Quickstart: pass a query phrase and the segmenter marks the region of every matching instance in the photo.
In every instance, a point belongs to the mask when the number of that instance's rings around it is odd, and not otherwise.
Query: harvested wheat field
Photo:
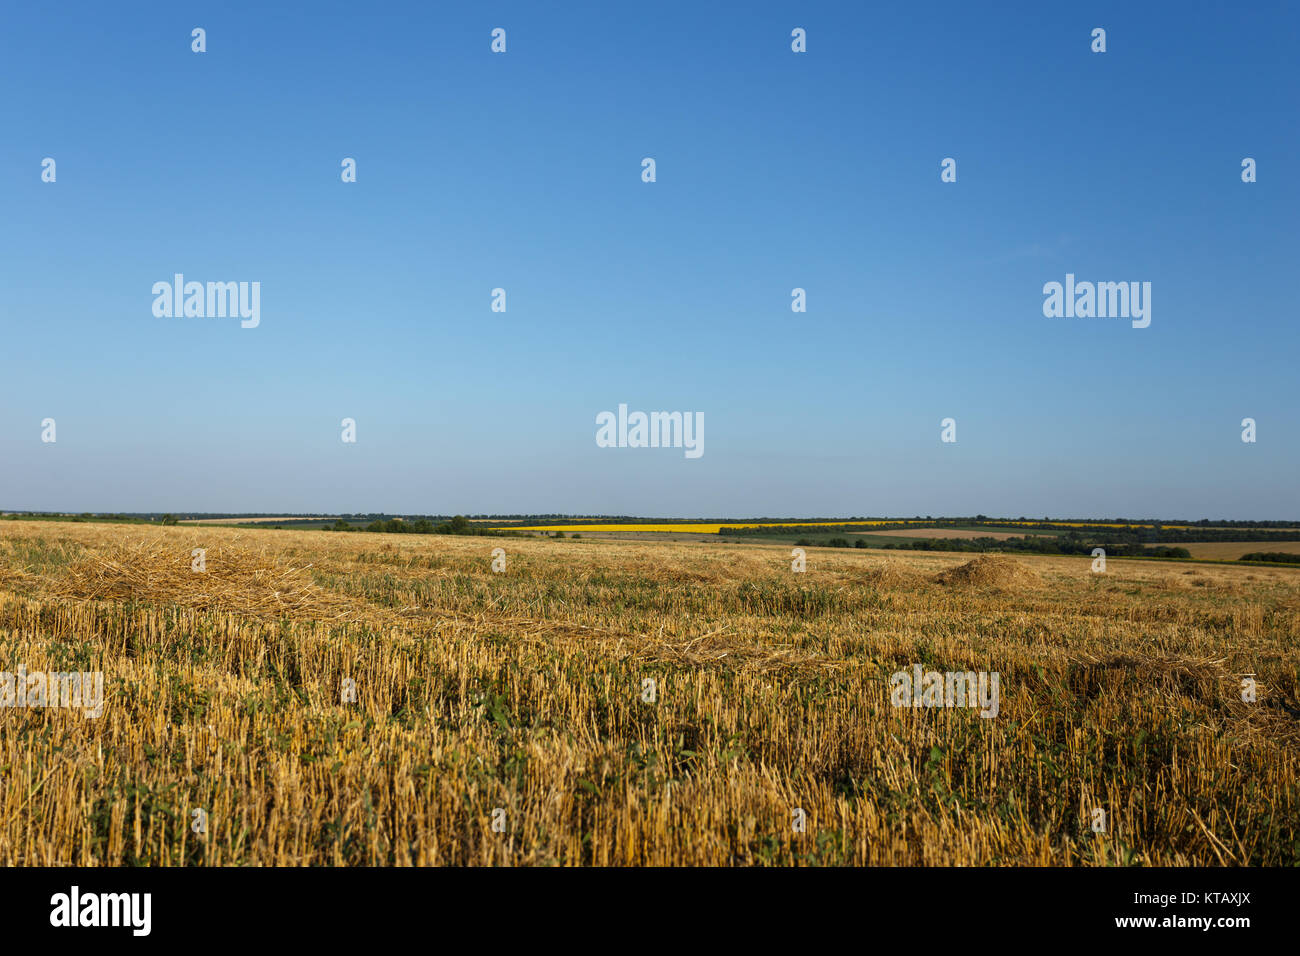
[[[330,533],[221,528],[3,522],[0,526],[0,670],[103,672],[104,710],[97,719],[70,707],[9,707],[0,712],[0,861],[7,865],[571,865],[588,864],[837,865],[1289,865],[1300,862],[1300,570],[1110,561],[1105,575],[1092,575],[1089,560],[808,549],[806,573],[792,573],[789,549],[777,546]],[[995,718],[966,707],[893,706],[890,675],[920,670],[997,673],[1001,698]],[[1256,702],[1242,701],[1244,674],[1259,682]],[[493,547],[506,549],[506,571],[491,571]],[[206,549],[205,571],[192,570],[194,548]],[[1106,831],[1092,832],[1096,808],[1106,810]]]

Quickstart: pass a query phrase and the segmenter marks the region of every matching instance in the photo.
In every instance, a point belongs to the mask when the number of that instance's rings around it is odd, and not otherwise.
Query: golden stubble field
[[[1285,865],[1300,861],[1300,570],[1110,561],[1106,575],[1091,575],[1087,559],[1017,557],[967,564],[969,556],[808,548],[807,573],[792,574],[787,546],[488,538],[0,521],[0,671],[103,671],[106,703],[100,718],[60,707],[0,709],[0,861],[6,865],[598,865],[691,864],[728,865]],[[982,719],[974,709],[891,707],[889,675],[913,667],[999,673],[999,715]],[[1257,702],[1243,702],[1239,682],[1251,672],[1260,685]],[[491,548],[506,549],[506,572],[491,571]],[[191,549],[206,548],[206,572],[191,571]],[[356,703],[341,701],[345,679],[356,682]],[[1106,832],[1093,832],[1094,809],[1106,810]]]

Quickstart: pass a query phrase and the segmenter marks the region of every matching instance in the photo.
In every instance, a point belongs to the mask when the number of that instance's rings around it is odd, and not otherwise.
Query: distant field
[[[1248,553],[1265,552],[1277,552],[1293,554],[1300,553],[1300,542],[1260,542],[1212,542],[1179,544],[1176,546],[1186,548],[1194,558],[1225,560],[1235,560]]]
[[[900,520],[854,522],[845,521],[825,522],[728,522],[724,523],[664,522],[627,523],[613,522],[542,525],[502,525],[494,530],[539,531],[551,532],[560,530],[566,533],[632,532],[668,534],[716,534],[722,529],[781,528],[810,528],[849,526],[867,528],[883,524],[900,524],[909,522]]]
[[[0,721],[0,865],[836,865],[1296,865],[1300,858],[1300,569],[1110,560],[1103,575],[1078,558],[808,549],[806,571],[792,572],[790,544],[513,538],[43,522],[0,523],[0,668],[103,673],[103,715],[50,707],[9,710]],[[894,706],[890,680],[914,667],[999,674],[999,711],[985,719],[970,708]],[[1241,700],[1241,674],[1259,680],[1258,703]],[[1092,808],[1107,810],[1107,832],[1092,832]],[[206,810],[206,834],[190,830],[194,807]],[[504,548],[505,571],[492,572],[493,548]],[[193,571],[193,549],[206,549],[206,570]],[[806,833],[792,830],[793,810],[806,813]],[[506,832],[492,831],[495,809],[505,812]]]
[[[201,525],[283,523],[291,522],[326,521],[331,522],[337,519],[333,516],[317,517],[289,516],[270,517],[237,517],[198,519],[183,519],[179,523],[183,525]]]
[[[998,540],[1033,535],[1033,531],[1014,531],[1008,532],[984,530],[968,530],[952,528],[919,528],[888,530],[878,530],[871,533],[873,537],[899,537],[911,539],[965,539],[992,538]]]
[[[724,522],[717,523],[691,522],[610,522],[562,523],[539,525],[499,525],[495,530],[542,531],[557,531],[587,533],[622,531],[626,532],[716,534],[721,530],[740,529],[790,529],[847,528],[851,533],[859,529],[865,532],[931,537],[955,536],[928,532],[953,529],[927,529],[923,536],[919,532],[935,519],[879,519],[860,521]],[[1007,537],[1016,534],[1051,533],[1040,526],[1046,524],[1051,529],[1068,530],[1139,528],[1155,527],[1148,523],[1121,524],[1110,522],[1070,522],[1060,521],[1038,522],[996,519],[998,533],[1007,528]],[[883,532],[873,530],[882,525],[908,525],[907,529],[892,529]],[[1193,526],[1167,524],[1162,527],[1172,530],[1187,530]],[[1018,531],[1022,526],[1026,531]]]
[[[640,525],[588,525],[534,526],[519,528],[498,528],[493,530],[515,530],[530,534],[542,534],[555,531],[595,538],[620,538],[636,540],[659,540],[682,541],[719,534],[708,529],[723,528],[722,535],[730,528],[771,528],[773,535],[751,535],[745,539],[758,543],[781,543],[804,537],[814,544],[824,544],[831,539],[845,537],[866,539],[868,544],[879,546],[900,540],[992,538],[998,540],[1024,536],[1043,535],[1053,536],[1062,532],[1038,530],[986,530],[918,527],[913,529],[878,530],[870,526],[852,527],[845,531],[826,531],[821,523],[801,524],[743,525],[664,525],[660,526]]]

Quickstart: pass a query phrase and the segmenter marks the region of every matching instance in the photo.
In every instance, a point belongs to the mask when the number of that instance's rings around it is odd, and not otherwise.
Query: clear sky
[[[940,514],[1300,519],[1300,394],[1297,378],[1299,12],[1286,4],[1006,4],[724,3],[528,3],[9,3],[0,31],[0,505],[11,510],[635,514],[649,516]],[[680,449],[597,448],[596,415],[618,407],[703,413],[704,455],[689,460]],[[1124,318],[1045,318],[1043,284],[1080,280],[1151,282],[1151,326],[1137,330]],[[260,282],[260,320],[154,316],[152,285],[180,273],[188,280]],[[357,183],[341,182],[342,158],[357,160]],[[1242,158],[1256,159],[1258,182],[1242,183]],[[192,28],[206,29],[206,53],[191,52]],[[807,30],[807,53],[791,51],[793,28]],[[940,182],[944,158],[957,160],[957,182]],[[1106,53],[1091,52],[1093,27],[1106,29]],[[793,288],[806,289],[807,312],[791,312]],[[506,53],[490,51],[494,27],[506,29]],[[1241,441],[1244,417],[1257,420],[1257,442]],[[655,158],[657,182],[642,182],[642,158]],[[956,419],[956,443],[940,442],[945,417]],[[344,417],[356,419],[356,443],[340,440]],[[496,287],[506,289],[506,313],[489,308]],[[41,442],[44,418],[56,420],[56,442]],[[42,182],[43,158],[56,160],[56,182]]]

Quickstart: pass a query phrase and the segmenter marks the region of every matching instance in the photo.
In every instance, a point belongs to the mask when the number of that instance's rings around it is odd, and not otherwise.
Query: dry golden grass
[[[1204,567],[1111,559],[1106,576],[1091,575],[1088,558],[986,558],[809,548],[807,573],[791,574],[788,546],[475,538],[0,521],[0,670],[103,670],[107,705],[98,720],[58,708],[0,710],[0,861],[6,865],[613,864],[1062,864],[1279,865],[1300,862],[1299,778],[1300,569]],[[892,708],[888,676],[917,662],[927,669],[999,672],[1000,714],[988,720],[967,709]],[[1258,703],[1242,703],[1238,680],[1249,672],[1261,683]],[[1091,832],[1091,808],[1107,809],[1110,833]],[[207,548],[207,573],[190,571],[191,549]],[[490,550],[507,549],[507,572],[492,574]],[[340,702],[343,678],[357,681],[357,703]],[[207,811],[207,834],[190,830],[193,809]],[[807,832],[792,831],[792,809],[807,811]],[[645,678],[657,681],[656,702],[640,699]],[[506,832],[492,831],[493,808],[505,809]]]

